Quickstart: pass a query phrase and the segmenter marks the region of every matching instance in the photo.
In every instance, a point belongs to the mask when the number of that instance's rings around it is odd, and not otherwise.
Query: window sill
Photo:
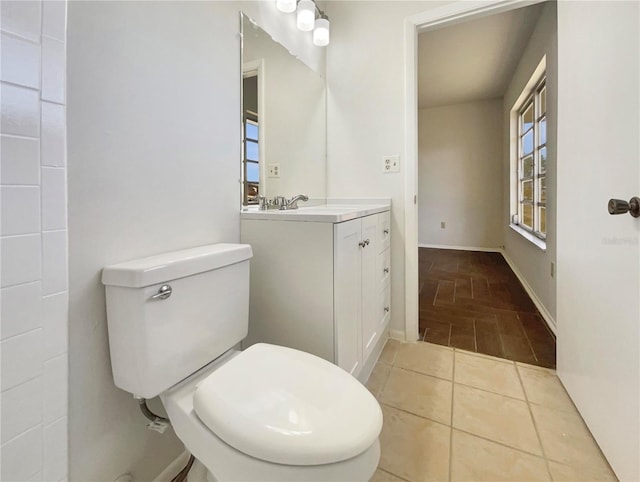
[[[539,238],[534,235],[526,230],[515,224],[510,224],[509,227],[517,233],[533,244],[542,251],[546,253],[546,241]]]

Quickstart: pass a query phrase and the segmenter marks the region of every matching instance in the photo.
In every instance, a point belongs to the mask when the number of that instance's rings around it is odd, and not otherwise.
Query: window
[[[546,91],[545,76],[544,73],[518,111],[517,121],[518,129],[517,156],[517,212],[513,217],[513,223],[541,240],[546,239],[546,202],[547,198],[546,183],[547,142],[546,117]]]
[[[244,114],[243,119],[243,168],[242,172],[243,188],[243,205],[257,204],[259,192],[259,133],[258,114],[247,110]]]

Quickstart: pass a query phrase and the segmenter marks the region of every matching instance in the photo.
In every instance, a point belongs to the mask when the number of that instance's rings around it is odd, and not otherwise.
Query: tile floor
[[[449,346],[549,368],[555,368],[555,337],[546,325],[532,301],[515,275],[500,253],[495,253],[426,248],[419,248],[420,306],[420,332],[424,341]]]
[[[400,343],[389,339],[367,385],[383,407],[384,424],[381,436],[381,460],[372,482],[475,481],[596,481],[600,482],[617,480],[553,370],[429,343]]]

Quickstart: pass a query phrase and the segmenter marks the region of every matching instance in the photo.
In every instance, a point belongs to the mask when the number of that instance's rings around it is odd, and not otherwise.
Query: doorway
[[[538,70],[541,58],[555,58],[555,4],[550,2],[521,8],[422,32],[418,36],[418,152],[419,336],[420,340],[555,369],[555,339],[539,311],[553,312],[555,297],[547,294],[555,289],[554,278],[537,277],[530,266],[555,261],[553,250],[543,251],[529,239],[516,234],[512,227],[523,230],[524,224],[510,226],[512,191],[521,184],[526,187],[524,206],[530,210],[532,204],[527,198],[535,192],[546,200],[546,175],[555,181],[555,168],[546,173],[547,157],[554,162],[555,136],[549,135],[551,143],[547,146],[546,107],[536,123],[529,121],[533,109],[527,109],[523,143],[519,141],[517,122],[515,136],[509,119],[513,105],[521,103],[521,91],[526,91],[526,106],[531,104],[527,79]],[[528,150],[520,162],[510,162],[513,137]],[[540,242],[554,242],[554,225],[542,232]],[[542,142],[533,157],[529,143],[534,137]],[[551,107],[548,131],[555,127],[555,107]],[[551,67],[549,90],[556,92],[555,73]],[[544,201],[537,210],[545,214]],[[534,104],[540,108],[547,103],[538,101]],[[537,177],[533,180],[534,157]]]
[[[558,176],[560,185],[568,187],[557,191],[559,281],[557,288],[558,375],[620,480],[638,480],[640,467],[637,456],[640,444],[638,416],[638,358],[640,351],[638,344],[638,223],[627,215],[611,217],[607,212],[607,202],[611,196],[630,197],[638,193],[638,64],[638,3],[630,2],[558,2],[558,57],[563,63],[558,77],[559,123]],[[405,195],[405,279],[406,339],[412,341],[418,339],[418,245],[417,174],[416,48],[418,30],[517,8],[520,2],[489,1],[480,3],[457,2],[405,19],[405,154],[406,160]],[[593,104],[593,92],[601,93],[598,102]],[[604,129],[602,119],[608,119]],[[584,106],[590,107],[588,116]]]

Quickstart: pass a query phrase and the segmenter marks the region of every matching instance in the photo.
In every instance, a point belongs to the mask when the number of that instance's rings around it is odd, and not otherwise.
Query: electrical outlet
[[[396,172],[400,171],[400,155],[393,155],[391,156],[387,156],[383,157],[383,172],[387,173]]]
[[[550,274],[553,279],[555,276],[555,264],[556,263],[552,262],[550,264]]]
[[[268,177],[271,178],[280,178],[280,164],[278,163],[274,163],[272,164],[268,164]]]
[[[441,221],[440,226],[441,229],[445,229],[446,225],[447,224],[443,221]]]

